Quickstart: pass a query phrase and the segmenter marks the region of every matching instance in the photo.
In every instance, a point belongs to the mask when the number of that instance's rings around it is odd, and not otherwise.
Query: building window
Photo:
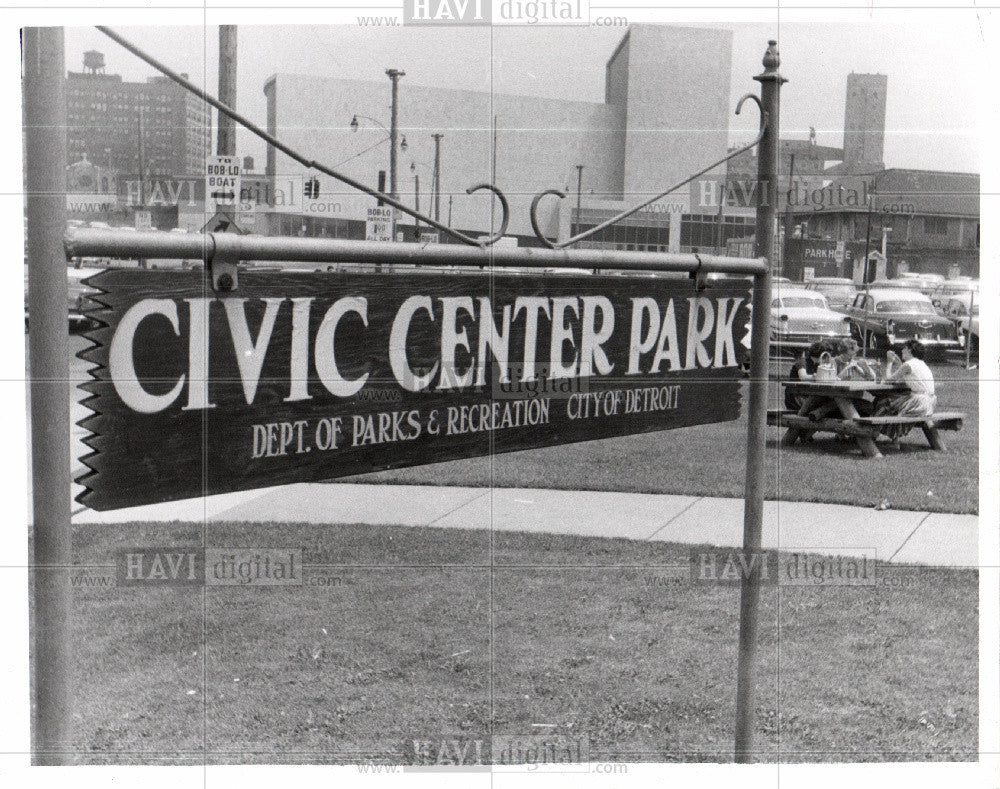
[[[682,215],[681,228],[680,247],[700,248],[724,246],[730,238],[741,238],[753,231],[754,221],[753,217],[733,216],[723,216],[721,223],[718,215]]]
[[[928,217],[923,218],[925,234],[932,235],[946,235],[948,231],[948,220],[943,217]]]

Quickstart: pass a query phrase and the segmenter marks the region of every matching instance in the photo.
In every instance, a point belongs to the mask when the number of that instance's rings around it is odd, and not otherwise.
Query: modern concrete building
[[[588,228],[647,198],[725,155],[728,142],[732,35],[729,31],[633,24],[606,63],[604,102],[597,103],[422,86],[409,63],[391,63],[410,72],[399,86],[399,130],[407,149],[399,151],[398,191],[405,204],[417,203],[416,180],[420,182],[419,204],[428,212],[434,150],[432,134],[441,133],[441,221],[473,234],[485,233],[500,220],[488,191],[467,196],[466,187],[494,181],[512,204],[509,232],[522,245],[536,244],[528,219],[532,196],[551,187],[565,191],[567,198],[545,197],[540,207],[541,227],[549,237],[565,238],[578,228]],[[389,80],[378,74],[368,81],[279,73],[265,83],[268,130],[295,149],[374,187],[380,170],[388,170]],[[286,156],[270,148],[266,167],[275,199],[284,199],[287,211],[276,205],[258,213],[258,232],[364,238],[364,219],[376,201],[320,174],[320,198],[303,200],[300,186],[307,170]],[[693,205],[688,186],[586,244],[636,250],[682,250],[708,245],[719,225],[715,209]],[[736,237],[753,228],[750,212],[738,211],[723,224]],[[409,241],[413,233],[413,221],[404,216],[397,226]],[[583,165],[581,194],[577,196],[578,165]],[[350,125],[355,116],[360,120],[356,132]]]

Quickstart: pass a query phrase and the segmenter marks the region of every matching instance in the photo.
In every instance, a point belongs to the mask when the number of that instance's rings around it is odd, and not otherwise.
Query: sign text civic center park
[[[406,275],[295,273],[241,275],[237,294],[209,296],[198,273],[119,270],[103,272],[88,281],[102,291],[94,317],[107,325],[88,334],[98,344],[81,355],[98,363],[85,405],[96,413],[82,423],[93,432],[81,500],[95,510],[300,481],[332,478],[374,470],[735,419],[739,412],[740,365],[749,294],[746,281],[721,281],[698,293],[692,280],[621,277],[498,275],[492,278],[476,274]]]

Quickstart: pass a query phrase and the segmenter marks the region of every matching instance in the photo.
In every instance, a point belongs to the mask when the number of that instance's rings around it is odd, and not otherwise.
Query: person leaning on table
[[[933,415],[937,402],[933,373],[924,361],[925,350],[918,340],[911,340],[902,349],[902,359],[890,350],[886,356],[886,382],[904,382],[910,391],[880,401],[876,415],[927,416]],[[912,425],[886,425],[882,432],[895,441],[912,430]]]
[[[832,341],[822,340],[813,343],[807,350],[800,353],[793,364],[789,372],[789,379],[794,381],[799,380],[806,381],[815,380],[815,375],[820,363],[822,355],[827,352],[834,357],[838,352],[838,348]],[[803,397],[786,390],[784,397],[786,408],[797,412],[804,401]]]

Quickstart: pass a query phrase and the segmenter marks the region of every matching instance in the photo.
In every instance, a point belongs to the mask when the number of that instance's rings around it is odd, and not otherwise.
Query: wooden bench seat
[[[883,426],[892,425],[912,425],[922,429],[931,447],[939,451],[944,451],[945,447],[938,433],[939,429],[956,431],[962,428],[965,414],[960,412],[938,412],[929,416],[903,416],[897,415],[875,416],[860,416],[853,419],[826,417],[816,418],[787,409],[772,409],[767,411],[767,424],[788,428],[783,444],[789,445],[801,438],[807,438],[816,432],[830,432],[847,437],[873,440],[878,437]],[[870,449],[865,453],[875,457],[879,454],[872,454]]]
[[[856,421],[864,424],[877,425],[901,425],[910,424],[918,426],[926,424],[940,429],[957,431],[962,427],[965,414],[960,412],[937,412],[929,416],[909,415],[894,415],[859,417]]]

